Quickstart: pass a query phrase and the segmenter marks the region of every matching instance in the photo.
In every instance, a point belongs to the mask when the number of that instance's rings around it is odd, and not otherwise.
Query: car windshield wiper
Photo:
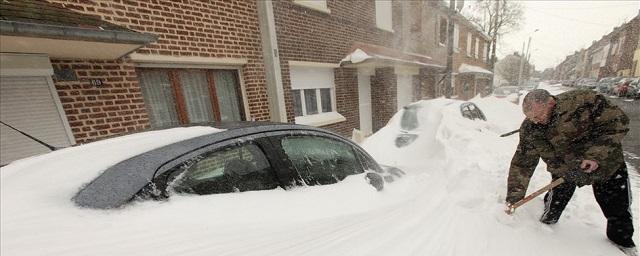
[[[17,129],[12,126],[1,121],[0,122],[0,123],[16,131],[25,136],[42,145],[48,148],[52,151],[53,151],[64,148],[65,147],[56,147],[48,144],[28,134]]]

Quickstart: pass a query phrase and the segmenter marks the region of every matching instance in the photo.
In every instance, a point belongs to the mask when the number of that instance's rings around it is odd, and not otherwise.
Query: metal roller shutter
[[[67,133],[64,117],[56,104],[58,95],[53,95],[49,84],[48,77],[44,76],[1,76],[0,81],[0,120],[44,142],[57,147],[64,147],[73,144],[73,140]],[[50,150],[0,123],[0,164],[7,164],[14,160],[38,154],[49,152]]]

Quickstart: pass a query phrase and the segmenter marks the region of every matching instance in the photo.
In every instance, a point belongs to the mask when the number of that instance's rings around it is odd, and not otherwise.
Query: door
[[[397,111],[401,110],[405,106],[411,103],[413,98],[412,91],[413,93],[413,82],[412,75],[402,74],[397,74]]]
[[[365,135],[368,135],[372,133],[372,117],[371,94],[371,90],[370,75],[366,72],[359,70],[358,73],[358,88],[359,106],[360,128],[361,132]]]

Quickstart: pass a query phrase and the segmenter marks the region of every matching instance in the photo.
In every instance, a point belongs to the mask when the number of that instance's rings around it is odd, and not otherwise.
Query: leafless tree
[[[510,85],[514,85],[518,84],[519,69],[521,61],[524,61],[523,75],[523,80],[527,80],[530,75],[531,67],[529,63],[521,57],[518,53],[514,53],[506,56],[496,63],[495,68],[495,74],[498,75],[507,81]]]
[[[523,20],[524,7],[520,2],[511,0],[475,0],[469,4],[469,6],[464,13],[470,21],[476,24],[486,33],[491,37],[491,43],[487,46],[487,50],[491,53],[490,66],[493,70],[496,59],[496,46],[499,38],[508,33],[519,30]]]

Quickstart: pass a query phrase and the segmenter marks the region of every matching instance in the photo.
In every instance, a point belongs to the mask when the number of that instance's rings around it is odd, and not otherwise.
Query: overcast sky
[[[593,40],[598,40],[604,35],[612,31],[614,27],[630,20],[637,15],[640,9],[640,1],[520,1],[524,6],[524,24],[518,32],[505,36],[499,44],[497,54],[499,58],[517,51],[521,51],[523,42],[527,41],[529,35],[532,35],[531,52],[531,59],[537,70],[554,67],[576,50],[589,47]],[[536,29],[540,30],[533,33]]]

